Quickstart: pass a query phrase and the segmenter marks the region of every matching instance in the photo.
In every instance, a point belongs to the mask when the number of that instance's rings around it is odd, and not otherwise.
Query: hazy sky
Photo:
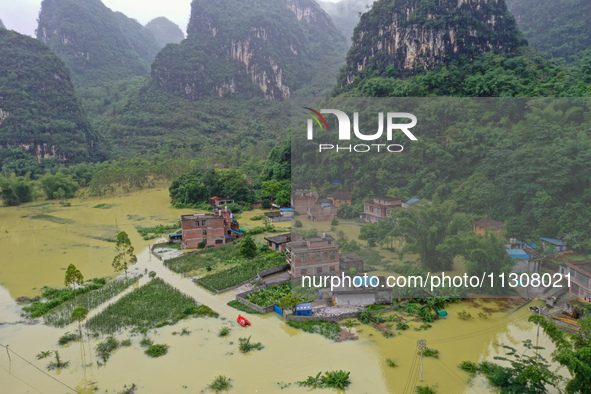
[[[164,16],[177,24],[185,32],[190,14],[190,6],[191,0],[103,0],[103,3],[114,11],[119,11],[145,25],[149,21],[154,18],[160,16]],[[41,0],[0,0],[0,18],[6,27],[24,34],[34,36],[34,32],[37,26],[37,19],[40,7]],[[337,0],[326,0],[329,1],[339,1]]]

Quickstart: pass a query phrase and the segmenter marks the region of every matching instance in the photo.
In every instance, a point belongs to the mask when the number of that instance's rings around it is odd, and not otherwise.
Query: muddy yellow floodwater
[[[190,279],[169,271],[147,251],[147,244],[155,241],[143,241],[133,226],[173,223],[183,211],[171,209],[165,188],[100,199],[72,200],[72,207],[39,203],[17,208],[0,208],[0,247],[3,253],[0,268],[0,322],[9,322],[0,326],[0,344],[7,345],[26,360],[13,354],[10,361],[4,350],[0,351],[0,391],[8,393],[33,393],[98,392],[119,392],[126,385],[137,384],[137,393],[190,393],[203,391],[216,375],[225,375],[232,379],[233,393],[309,392],[294,384],[282,390],[278,384],[302,380],[321,371],[341,369],[351,372],[350,393],[411,393],[419,385],[437,385],[440,393],[469,393],[496,392],[482,379],[469,380],[469,375],[456,367],[464,360],[483,361],[503,354],[502,344],[520,348],[521,341],[528,339],[536,340],[536,327],[526,321],[530,313],[525,307],[513,313],[497,312],[485,320],[477,316],[480,310],[468,303],[451,304],[448,308],[449,318],[435,323],[427,331],[414,331],[421,324],[410,322],[411,328],[392,338],[386,338],[372,326],[360,325],[353,328],[359,337],[357,341],[334,343],[318,335],[308,334],[290,327],[276,314],[248,315],[253,327],[241,328],[235,321],[238,312],[225,304],[236,296],[233,292],[213,295],[194,285]],[[44,285],[61,286],[65,267],[73,262],[88,278],[113,274],[110,264],[113,256],[113,244],[105,241],[121,230],[127,230],[138,253],[137,271],[151,270],[168,283],[220,313],[220,318],[183,320],[172,327],[164,327],[149,335],[156,342],[170,345],[169,354],[155,360],[146,356],[139,344],[141,336],[132,337],[132,347],[117,349],[105,365],[98,365],[94,347],[101,338],[61,347],[57,347],[57,339],[66,331],[74,332],[74,326],[59,330],[39,323],[32,325],[19,323],[19,309],[14,300],[18,296],[33,295]],[[70,366],[60,371],[46,371],[47,359],[37,360],[35,354],[48,350],[59,350],[62,359],[70,361]],[[421,384],[416,346],[417,339],[426,339],[429,347],[439,350],[440,359],[424,359],[423,380]],[[265,345],[263,350],[244,355],[238,351],[238,338],[247,336]],[[553,346],[542,333],[538,343],[547,349],[541,352],[548,358]],[[221,338],[216,334],[223,325],[233,327],[229,337]],[[472,314],[475,318],[464,322],[456,316],[462,309]],[[253,227],[257,223],[244,217],[240,227]],[[185,327],[192,333],[186,336],[171,335]],[[387,366],[386,359],[396,361],[398,368]],[[128,338],[129,334],[119,334],[119,339]],[[148,280],[142,277],[140,286]]]

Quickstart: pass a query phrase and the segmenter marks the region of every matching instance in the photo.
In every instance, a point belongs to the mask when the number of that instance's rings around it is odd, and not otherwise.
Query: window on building
[[[333,266],[331,266],[329,270],[331,271],[329,272],[333,272],[337,269]]]
[[[199,227],[200,225],[200,221],[198,220],[194,222],[195,227]]]
[[[205,229],[202,230],[202,235],[206,236],[207,234],[207,230]]]
[[[589,279],[587,276],[577,271],[576,270],[575,278],[581,282],[585,284],[587,284]]]
[[[206,220],[202,220],[202,226],[206,226]]]
[[[302,263],[306,263],[306,255],[302,255],[301,259]]]
[[[275,246],[275,250],[278,251],[279,249],[279,244],[276,244]]]
[[[318,274],[322,273],[322,267],[317,267],[316,269],[316,273]]]
[[[218,244],[222,244],[223,242],[223,240],[222,239],[219,239],[215,240],[215,243]]]
[[[331,262],[333,260],[335,260],[336,255],[334,254],[336,253],[332,253],[330,254],[330,258]]]
[[[307,269],[301,269],[301,275],[306,275],[307,273]]]
[[[316,256],[316,260],[318,261],[322,261],[322,256],[321,254],[317,254]]]

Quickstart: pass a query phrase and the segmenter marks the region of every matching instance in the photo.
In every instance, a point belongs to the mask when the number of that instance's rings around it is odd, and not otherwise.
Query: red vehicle
[[[237,319],[237,322],[244,327],[248,326],[246,325],[250,326],[251,324],[248,320],[240,315],[239,315]]]

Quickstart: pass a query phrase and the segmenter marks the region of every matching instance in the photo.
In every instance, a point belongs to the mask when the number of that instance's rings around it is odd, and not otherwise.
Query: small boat
[[[539,308],[537,307],[532,307],[534,306],[527,308],[532,312],[539,313]]]
[[[240,315],[239,315],[237,319],[237,322],[244,327],[248,326],[246,325],[250,326],[251,324],[248,320]]]

